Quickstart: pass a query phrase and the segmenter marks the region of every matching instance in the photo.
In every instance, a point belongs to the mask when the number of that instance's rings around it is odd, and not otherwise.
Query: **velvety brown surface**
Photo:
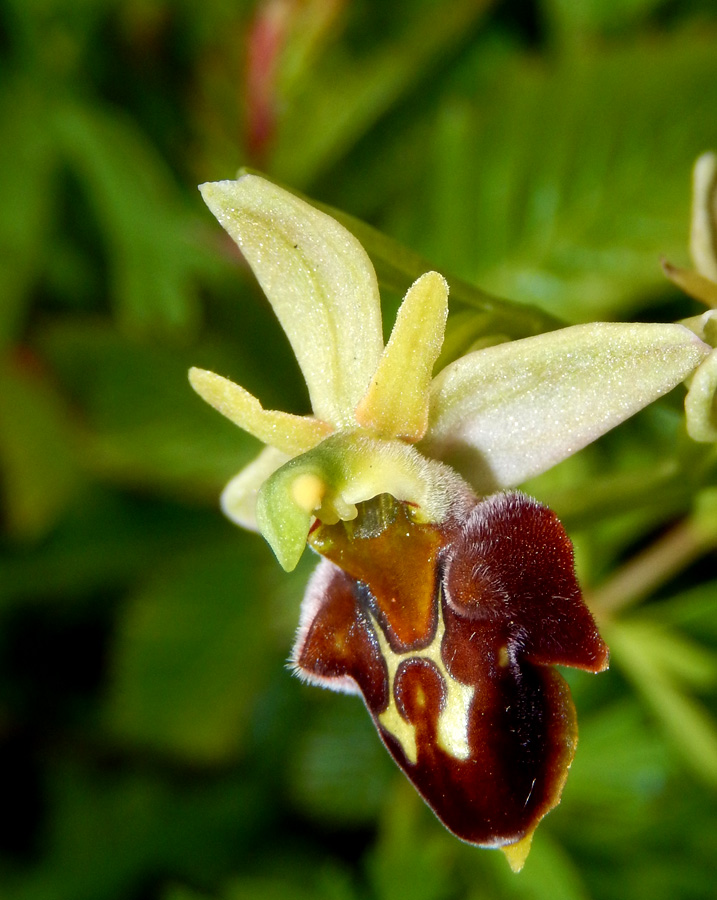
[[[608,652],[584,603],[574,573],[571,543],[554,513],[520,493],[498,495],[478,502],[465,519],[436,526],[413,523],[410,508],[398,504],[382,517],[316,528],[310,543],[334,564],[296,649],[295,661],[309,678],[355,680],[386,746],[437,816],[461,839],[484,845],[510,844],[531,833],[541,818],[558,803],[578,737],[575,712],[566,682],[549,666],[558,663],[598,672],[607,666]]]

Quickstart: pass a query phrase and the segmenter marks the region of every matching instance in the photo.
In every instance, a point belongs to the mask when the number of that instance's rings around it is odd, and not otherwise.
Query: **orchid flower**
[[[378,284],[371,262],[356,238],[334,219],[264,179],[247,174],[237,180],[202,185],[203,198],[251,265],[292,345],[308,387],[313,415],[300,416],[264,409],[258,399],[220,375],[192,368],[190,383],[204,399],[267,447],[226,486],[222,509],[234,522],[262,532],[285,570],[295,567],[307,543],[323,557],[306,590],[292,662],[297,674],[309,682],[361,696],[386,747],[439,819],[462,840],[503,850],[515,871],[523,866],[538,821],[558,803],[577,742],[576,716],[567,685],[553,667],[559,663],[597,673],[607,667],[608,651],[582,598],[574,572],[572,546],[555,514],[512,488],[568,457],[687,378],[710,351],[694,333],[681,325],[602,323],[576,326],[468,353],[432,377],[446,324],[448,287],[442,275],[428,271],[408,289],[387,345],[383,346]]]
[[[693,169],[692,213],[689,244],[694,270],[685,270],[663,261],[664,273],[685,292],[710,307],[706,312],[683,323],[712,347],[717,347],[717,153],[703,153],[697,160]],[[717,353],[713,352],[698,368],[691,379],[688,393],[685,402],[687,432],[694,440],[702,442],[716,442],[717,436]]]

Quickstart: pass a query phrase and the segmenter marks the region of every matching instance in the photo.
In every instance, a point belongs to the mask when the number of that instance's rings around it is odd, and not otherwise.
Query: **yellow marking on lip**
[[[432,662],[442,677],[445,691],[443,707],[439,714],[437,726],[437,744],[448,754],[459,760],[469,759],[468,723],[470,707],[476,688],[458,681],[448,671],[441,655],[441,647],[445,631],[442,603],[442,595],[439,590],[438,603],[438,618],[435,636],[430,645],[424,649],[398,653],[391,648],[379,623],[371,616],[381,653],[387,665],[389,690],[389,704],[387,709],[377,717],[381,726],[399,742],[409,763],[417,763],[417,747],[414,725],[404,719],[397,707],[394,692],[395,677],[400,663],[410,659],[426,659]]]

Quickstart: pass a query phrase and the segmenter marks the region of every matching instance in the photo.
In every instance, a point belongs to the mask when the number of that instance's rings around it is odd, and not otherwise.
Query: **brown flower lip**
[[[385,745],[436,816],[461,839],[482,846],[503,847],[529,841],[540,819],[558,803],[577,742],[576,716],[568,686],[552,665],[559,664],[597,672],[608,667],[608,651],[582,598],[575,575],[571,543],[554,512],[515,491],[476,502],[466,515],[436,525],[415,523],[410,507],[383,499],[365,506],[356,522],[317,527],[309,541],[324,558],[307,590],[293,660],[299,674],[309,681],[361,694]]]

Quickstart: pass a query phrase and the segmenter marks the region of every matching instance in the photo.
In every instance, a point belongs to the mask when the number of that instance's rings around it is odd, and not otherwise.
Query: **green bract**
[[[454,497],[469,488],[453,470],[458,470],[480,494],[515,485],[574,453],[687,378],[707,357],[711,348],[683,325],[600,323],[576,326],[470,353],[431,378],[445,329],[448,288],[442,276],[429,271],[408,290],[387,346],[382,348],[380,304],[376,277],[366,253],[355,238],[332,218],[259,176],[245,175],[239,179],[204,185],[201,189],[207,204],[247,258],[289,338],[308,386],[314,415],[302,417],[265,409],[246,391],[214,373],[192,369],[189,378],[196,391],[223,414],[268,445],[266,450],[228,484],[221,501],[226,514],[240,525],[261,530],[286,570],[296,566],[314,517],[327,524],[356,516],[356,503],[385,492],[409,503],[417,521],[440,522]]]

